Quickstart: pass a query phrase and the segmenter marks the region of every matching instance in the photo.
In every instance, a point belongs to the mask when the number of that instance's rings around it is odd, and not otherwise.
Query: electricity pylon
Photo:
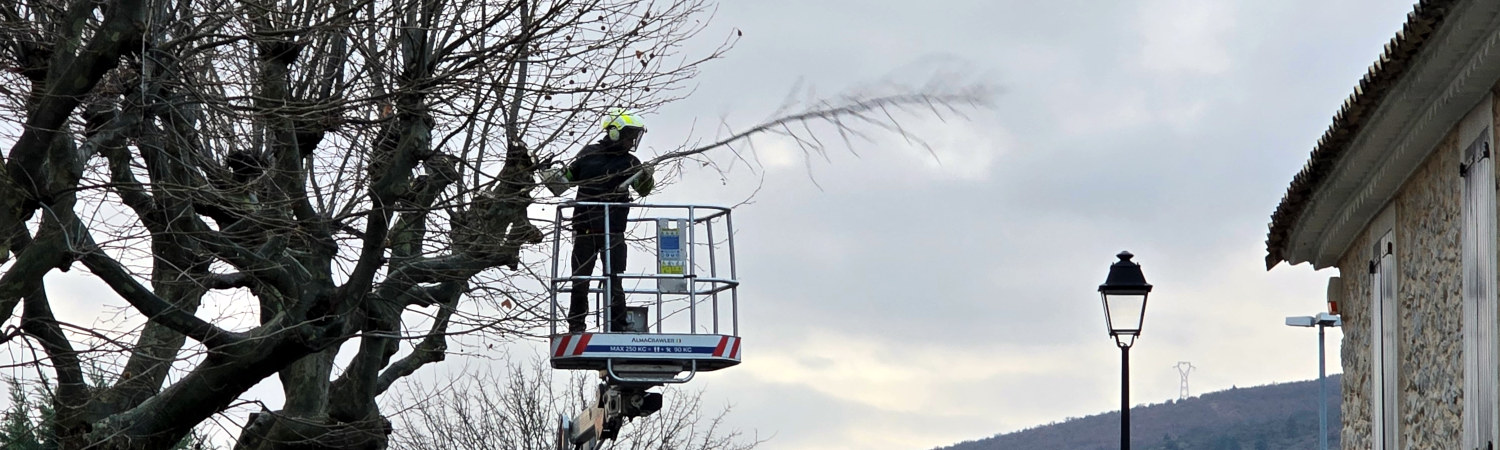
[[[1185,400],[1190,397],[1189,382],[1189,373],[1196,368],[1191,362],[1185,361],[1180,361],[1173,367],[1178,370],[1181,379],[1180,386],[1179,400]]]

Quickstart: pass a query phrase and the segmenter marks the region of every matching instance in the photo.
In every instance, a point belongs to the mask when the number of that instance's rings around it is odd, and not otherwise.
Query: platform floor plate
[[[736,336],[708,334],[595,333],[555,335],[551,339],[551,364],[557,369],[604,370],[608,361],[640,363],[681,363],[696,362],[698,371],[712,371],[736,365],[740,362],[740,338]]]

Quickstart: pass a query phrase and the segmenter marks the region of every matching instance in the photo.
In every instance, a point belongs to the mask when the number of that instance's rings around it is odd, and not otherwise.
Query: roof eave
[[[1500,6],[1491,1],[1425,1],[1417,5],[1403,30],[1388,45],[1380,60],[1370,68],[1316,146],[1307,164],[1294,180],[1272,218],[1267,243],[1267,269],[1284,260],[1292,264],[1310,262],[1318,269],[1335,265],[1354,238],[1373,219],[1455,123],[1500,79],[1500,58],[1493,56],[1500,47]]]

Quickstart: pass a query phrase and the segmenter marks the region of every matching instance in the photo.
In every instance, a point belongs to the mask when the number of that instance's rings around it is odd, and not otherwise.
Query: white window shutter
[[[1392,231],[1387,231],[1375,244],[1371,270],[1371,348],[1373,357],[1371,367],[1371,416],[1373,449],[1378,450],[1394,450],[1398,448],[1397,443],[1400,416],[1398,405],[1398,373],[1396,289],[1396,261]]]
[[[1487,128],[1465,148],[1462,154],[1463,198],[1461,217],[1463,280],[1464,384],[1463,427],[1464,447],[1483,450],[1500,443],[1500,397],[1496,394],[1500,381],[1500,327],[1500,311],[1497,307],[1496,187],[1492,149],[1492,131]]]

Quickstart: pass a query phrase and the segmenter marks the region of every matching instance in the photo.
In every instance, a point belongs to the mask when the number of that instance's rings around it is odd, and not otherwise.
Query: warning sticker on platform
[[[657,237],[658,274],[669,275],[681,275],[685,274],[686,263],[683,252],[681,236],[685,223],[665,220],[658,222]],[[667,293],[683,293],[687,291],[687,279],[658,279],[658,290]]]
[[[659,268],[658,273],[665,274],[683,274],[685,266],[681,248],[680,229],[672,228],[660,229],[658,241],[658,256]]]

